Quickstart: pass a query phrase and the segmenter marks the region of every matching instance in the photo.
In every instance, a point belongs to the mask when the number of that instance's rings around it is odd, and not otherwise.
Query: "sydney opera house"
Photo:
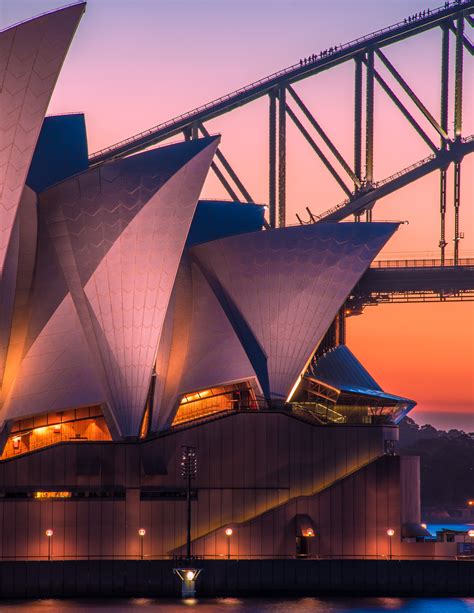
[[[416,403],[383,390],[345,344],[345,301],[376,256],[399,226],[395,223],[329,223],[266,229],[265,206],[200,199],[200,194],[219,142],[219,136],[185,141],[90,166],[84,115],[45,116],[52,91],[85,5],[77,4],[0,31],[0,187],[0,544],[2,557],[32,559],[47,555],[46,530],[54,531],[54,558],[137,557],[141,541],[146,558],[182,556],[186,541],[186,488],[179,469],[183,445],[196,448],[198,467],[192,491],[192,551],[194,556],[247,558],[311,556],[354,557],[387,556],[387,530],[394,530],[390,544],[395,555],[429,555],[435,544],[419,542],[424,533],[420,523],[418,458],[395,455],[399,421]]]

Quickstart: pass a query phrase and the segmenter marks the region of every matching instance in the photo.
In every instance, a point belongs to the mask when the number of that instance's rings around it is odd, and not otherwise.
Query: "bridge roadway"
[[[447,5],[431,10],[424,17],[401,21],[395,24],[349,42],[316,54],[315,59],[307,62],[300,62],[259,80],[228,94],[111,146],[91,154],[90,159],[91,165],[133,153],[172,137],[199,123],[219,116],[268,94],[282,84],[289,85],[353,59],[371,48],[381,48],[406,39],[444,24],[448,23],[462,11],[470,18],[474,7],[474,0],[463,0],[457,3],[451,0]],[[464,36],[464,44],[472,54],[472,43]]]
[[[384,302],[422,302],[445,301],[469,301],[474,300],[474,258],[459,259],[459,263],[456,267],[453,260],[446,260],[443,267],[439,259],[394,260],[374,262],[354,290],[354,298],[350,301],[355,309],[362,306]]]

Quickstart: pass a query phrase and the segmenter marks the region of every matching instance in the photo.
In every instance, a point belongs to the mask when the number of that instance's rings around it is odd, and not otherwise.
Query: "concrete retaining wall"
[[[197,582],[197,591],[200,596],[237,595],[305,595],[342,594],[348,595],[474,596],[474,561],[419,561],[313,560],[232,560],[227,561],[202,561],[198,564],[203,570]],[[180,584],[172,571],[175,564],[171,561],[84,561],[0,562],[0,598],[134,596],[179,596]]]

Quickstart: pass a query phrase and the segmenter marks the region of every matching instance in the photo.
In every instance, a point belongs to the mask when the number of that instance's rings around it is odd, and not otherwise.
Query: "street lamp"
[[[389,547],[389,559],[392,560],[392,539],[395,533],[395,530],[391,528],[390,528],[386,530],[388,531],[387,532]]]
[[[182,598],[194,598],[196,593],[195,583],[197,578],[200,574],[202,569],[191,568],[174,568],[173,573],[177,575],[181,579],[182,585],[181,590]]]
[[[474,531],[473,529],[469,529],[467,534],[470,538],[470,555],[474,554],[473,553],[473,547]]]
[[[232,528],[227,528],[225,531],[225,532],[227,539],[227,558],[230,559],[231,545],[231,537],[233,533],[233,532]]]
[[[140,528],[138,531],[138,532],[140,539],[140,559],[143,560],[144,556],[143,552],[144,544],[144,536],[146,535],[146,531],[144,528]]]
[[[197,459],[196,448],[191,446],[182,446],[181,475],[187,482],[187,538],[186,557],[189,561],[191,557],[191,481],[196,478],[197,468]]]
[[[54,534],[52,529],[47,529],[45,532],[45,534],[48,539],[48,559],[50,562],[52,555],[52,540],[53,534]]]

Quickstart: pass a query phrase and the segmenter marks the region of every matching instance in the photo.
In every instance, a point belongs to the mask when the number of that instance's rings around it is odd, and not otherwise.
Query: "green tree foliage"
[[[453,429],[447,432],[436,429],[429,425],[419,426],[411,418],[406,417],[400,425],[400,436],[399,451],[401,455],[420,455],[421,485],[421,496],[422,508],[433,507],[440,509],[452,507],[464,507],[468,499],[474,499],[474,433],[468,433]]]

